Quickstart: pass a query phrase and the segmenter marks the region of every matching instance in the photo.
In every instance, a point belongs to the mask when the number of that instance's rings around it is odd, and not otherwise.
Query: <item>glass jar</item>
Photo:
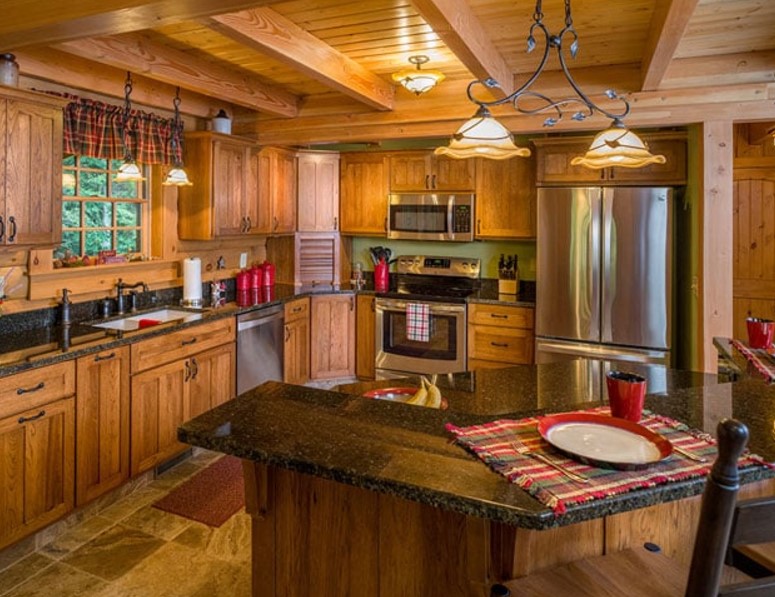
[[[4,54],[0,54],[0,84],[7,86],[17,87],[18,85],[19,66],[13,54],[8,53]]]

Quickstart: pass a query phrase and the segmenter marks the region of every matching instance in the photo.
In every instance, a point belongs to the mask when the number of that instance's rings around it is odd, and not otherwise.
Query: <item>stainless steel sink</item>
[[[164,308],[149,312],[135,314],[117,319],[100,323],[90,324],[94,327],[124,331],[132,331],[147,327],[173,322],[188,322],[198,320],[202,318],[202,313],[168,308]]]

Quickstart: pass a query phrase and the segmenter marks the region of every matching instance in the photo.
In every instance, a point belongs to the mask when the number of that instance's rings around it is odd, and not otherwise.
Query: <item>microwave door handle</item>
[[[454,204],[454,200],[451,196],[448,200],[447,213],[447,240],[454,240],[453,220]]]

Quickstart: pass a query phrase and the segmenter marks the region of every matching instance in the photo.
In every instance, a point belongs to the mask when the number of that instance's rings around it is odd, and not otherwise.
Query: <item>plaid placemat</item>
[[[407,339],[411,341],[425,342],[429,342],[430,338],[430,306],[425,303],[410,303],[406,303],[406,329]]]
[[[739,351],[765,378],[768,382],[775,381],[775,363],[770,359],[768,354],[765,349],[754,349],[746,346],[738,340],[732,339],[731,343],[735,349]]]
[[[569,458],[556,451],[541,438],[536,427],[538,419],[534,417],[518,420],[501,419],[489,423],[460,428],[450,423],[445,427],[455,436],[458,443],[474,454],[494,470],[522,488],[559,515],[566,511],[567,506],[604,498],[642,488],[649,487],[708,474],[717,455],[716,442],[711,436],[670,418],[644,411],[644,416],[640,424],[665,437],[675,445],[696,455],[706,457],[707,462],[696,462],[674,451],[670,457],[645,469],[629,471],[607,469],[584,464]],[[572,480],[561,472],[525,454],[519,454],[512,443],[515,436],[525,446],[545,453],[562,466],[588,479],[590,483],[581,483]],[[775,468],[760,457],[749,453],[740,459],[740,468],[757,465]],[[605,415],[611,415],[608,406],[578,412]]]

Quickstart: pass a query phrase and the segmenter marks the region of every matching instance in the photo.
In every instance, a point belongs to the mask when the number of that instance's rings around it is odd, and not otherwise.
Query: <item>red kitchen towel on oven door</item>
[[[406,331],[407,339],[411,341],[426,342],[430,342],[430,306],[425,303],[406,303]]]

